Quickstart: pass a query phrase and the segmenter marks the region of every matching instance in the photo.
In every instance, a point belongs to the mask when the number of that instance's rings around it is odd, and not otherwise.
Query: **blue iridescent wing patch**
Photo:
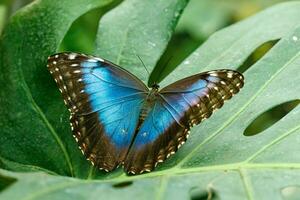
[[[175,153],[182,144],[184,144],[189,135],[191,127],[197,125],[203,120],[211,116],[214,110],[220,108],[223,104],[225,100],[229,99],[238,92],[243,85],[243,77],[240,73],[230,70],[217,70],[194,75],[176,82],[166,87],[159,91],[155,102],[152,109],[149,113],[138,131],[132,146],[127,156],[125,163],[125,169],[128,173],[137,174],[147,171],[152,171],[158,163],[162,162],[171,155]]]
[[[96,57],[73,53],[61,53],[49,57],[48,66],[63,96],[65,102],[71,114],[70,119],[73,134],[82,152],[91,163],[97,167],[109,171],[115,169],[118,165],[123,165],[127,173],[136,174],[153,170],[158,163],[163,162],[166,158],[175,153],[188,137],[190,128],[210,116],[214,110],[221,107],[225,100],[229,99],[243,87],[243,76],[238,72],[231,70],[219,70],[206,72],[194,75],[178,81],[160,90],[156,84],[149,90],[138,78],[114,64]]]
[[[123,162],[135,133],[142,105],[148,92],[148,88],[139,80],[129,73],[115,65],[99,58],[73,53],[59,53],[48,58],[48,65],[50,72],[53,76],[64,98],[64,100],[71,114],[70,118],[73,135],[78,143],[82,152],[91,163],[96,166],[107,171],[111,171]]]

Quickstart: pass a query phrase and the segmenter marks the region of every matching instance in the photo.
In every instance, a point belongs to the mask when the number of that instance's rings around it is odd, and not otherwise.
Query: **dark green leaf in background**
[[[94,53],[95,45],[95,40],[98,28],[99,20],[106,12],[117,6],[118,6],[121,1],[122,0],[114,0],[114,1],[106,6],[97,8],[90,11],[81,16],[73,22],[72,26],[70,28],[66,34],[61,44],[60,45],[60,51],[64,51],[81,52],[87,54],[92,54]]]
[[[96,54],[113,62],[129,70],[146,83],[148,79],[148,75],[138,57],[139,55],[150,72],[152,71],[163,52],[172,35],[182,11],[189,0],[159,1],[160,0],[154,1],[148,0],[144,1],[136,0],[128,0],[110,12],[102,18],[96,40]]]
[[[0,82],[3,87],[0,93],[0,111],[1,115],[0,124],[2,130],[0,140],[1,164],[4,168],[14,170],[36,170],[36,168],[49,170],[62,175],[75,176],[82,176],[86,177],[89,172],[89,164],[82,158],[76,145],[70,134],[68,122],[68,114],[61,100],[60,95],[47,70],[46,65],[47,56],[56,52],[64,36],[74,20],[83,14],[92,9],[106,5],[112,1],[106,0],[101,1],[95,0],[83,0],[73,1],[65,0],[54,3],[50,0],[44,0],[42,1],[37,1],[17,13],[11,20],[9,24],[3,32],[0,49],[0,67],[1,71],[0,78]]]
[[[68,29],[77,18],[84,13],[94,8],[107,5],[110,1],[81,1],[75,2],[66,0],[53,5],[51,1],[43,0],[26,7],[12,18],[2,36],[1,47],[1,75],[0,80],[5,87],[1,92],[1,108],[1,127],[4,131],[0,138],[1,146],[1,161],[3,168],[15,170],[34,170],[38,169],[64,175],[80,177],[91,177],[93,172],[91,165],[84,159],[71,135],[68,119],[69,114],[63,103],[53,80],[46,69],[46,61],[48,56],[56,52]],[[186,4],[185,0],[164,2],[158,1],[160,6],[164,9],[161,15],[156,16],[157,21],[165,21],[165,28],[156,31],[157,37],[162,41],[158,41],[158,46],[155,51],[149,42],[145,44],[143,38],[136,38],[128,34],[131,42],[136,39],[135,43],[144,43],[143,49],[150,49],[153,60],[155,56],[159,58],[157,51],[161,52],[171,36],[181,11]],[[139,21],[137,16],[135,19],[126,18],[126,13],[133,13],[125,9],[131,9],[135,4],[141,1],[125,1],[121,6],[125,6],[123,19],[135,22],[135,28],[143,27],[144,21]],[[154,23],[150,27],[145,26],[143,31],[151,35]],[[129,26],[128,31],[137,35],[140,32]],[[147,15],[159,8],[150,6]],[[107,35],[106,41],[112,40],[113,36]],[[135,10],[146,10],[140,4],[140,8]],[[107,27],[102,27],[109,30],[113,22]],[[105,49],[105,41],[100,48]],[[121,48],[126,48],[126,43],[124,43]],[[112,172],[107,176],[114,176]],[[123,24],[129,24],[125,20]],[[152,0],[147,3],[151,5]],[[130,56],[137,59],[135,55]],[[103,21],[109,18],[105,17]]]
[[[0,194],[0,199],[118,199],[204,199],[209,197],[215,199],[293,199],[299,194],[300,170],[300,125],[300,107],[297,106],[268,128],[253,136],[245,136],[244,132],[250,124],[271,108],[299,99],[300,83],[300,2],[292,2],[280,4],[213,34],[208,40],[177,67],[161,84],[163,86],[189,75],[202,71],[221,68],[238,69],[256,49],[267,42],[280,39],[272,49],[244,73],[246,83],[240,94],[227,103],[209,119],[192,129],[191,136],[185,145],[173,156],[151,173],[138,176],[127,176],[118,170],[105,176],[101,172],[92,169],[82,156],[71,136],[67,119],[68,115],[57,89],[45,67],[47,56],[56,51],[72,23],[81,15],[94,8],[106,5],[109,1],[90,1],[88,8],[86,1],[80,0],[73,1],[65,0],[58,5],[46,0],[41,0],[27,7],[14,16],[4,31],[0,45],[0,82],[3,87],[0,91],[0,166],[12,172],[1,170],[0,184],[7,180],[13,180]],[[108,13],[101,19],[96,40],[96,54],[119,64],[133,73],[146,82],[148,77],[135,54],[142,58],[149,70],[153,69],[168,43],[181,12],[185,8],[186,1],[136,0],[126,0]],[[154,70],[153,79],[158,80],[167,75],[158,73],[164,68],[157,65],[161,70]],[[103,180],[82,180],[63,176],[98,178]],[[27,173],[17,173],[12,171],[27,171]],[[40,171],[46,171],[35,173],[30,171]]]

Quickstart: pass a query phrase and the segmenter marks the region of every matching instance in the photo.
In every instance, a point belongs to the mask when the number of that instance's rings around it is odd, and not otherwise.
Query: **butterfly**
[[[155,83],[149,89],[144,83],[131,73],[108,61],[97,57],[77,53],[67,52],[53,55],[48,58],[48,68],[58,86],[66,105],[70,112],[70,122],[73,135],[86,159],[98,168],[109,172],[122,165],[128,174],[138,174],[152,171],[156,166],[178,150],[186,141],[190,133],[190,128],[198,124],[203,120],[211,116],[214,110],[220,108],[225,100],[229,99],[243,87],[244,81],[243,75],[236,71],[230,70],[217,70],[196,74],[173,83],[161,89]]]

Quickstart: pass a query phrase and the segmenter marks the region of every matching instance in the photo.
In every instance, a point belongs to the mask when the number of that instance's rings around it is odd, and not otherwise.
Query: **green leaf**
[[[267,42],[282,38],[300,25],[297,21],[300,14],[296,9],[298,4],[297,2],[279,4],[278,5],[259,13],[254,16],[226,28],[214,34],[179,66],[177,67],[175,71],[168,76],[161,84],[163,87],[169,83],[182,78],[186,76],[211,69],[218,69],[222,68],[237,69],[256,48]],[[284,11],[285,8],[290,11],[286,13]],[[295,9],[291,7],[296,4]]]
[[[17,173],[1,170],[2,177],[15,181],[0,194],[0,199],[120,199],[154,199],[196,199],[213,197],[217,199],[275,199],[292,198],[299,194],[300,170],[300,151],[299,147],[300,133],[300,105],[267,129],[256,135],[247,137],[242,134],[249,124],[263,113],[273,107],[289,101],[299,99],[300,83],[300,22],[300,2],[290,2],[275,6],[245,20],[216,33],[167,77],[161,84],[165,85],[181,78],[204,70],[224,68],[237,69],[257,47],[268,41],[276,39],[281,39],[265,56],[244,73],[246,82],[245,86],[239,94],[227,103],[209,119],[192,129],[191,136],[185,145],[173,156],[151,173],[138,176],[130,176],[114,173],[110,179],[100,180],[83,180],[42,173]],[[1,64],[0,84],[7,86],[0,93],[1,115],[1,129],[5,133],[0,135],[0,152],[2,165],[12,170],[16,166],[24,170],[21,165],[30,165],[44,168],[60,174],[68,175],[64,157],[59,158],[60,154],[55,151],[58,145],[51,145],[51,139],[46,147],[38,143],[44,135],[46,128],[37,125],[39,132],[32,132],[36,125],[26,126],[30,124],[26,118],[28,110],[40,109],[38,113],[46,112],[41,119],[50,119],[51,125],[61,118],[54,113],[65,111],[62,107],[49,106],[53,100],[58,104],[59,95],[54,90],[49,77],[43,79],[35,76],[42,76],[46,71],[38,70],[36,65],[27,65],[38,63],[37,57],[21,56],[25,52],[13,47],[4,53],[3,48],[9,49],[7,45],[15,45],[16,35],[23,33],[25,21],[17,23],[20,19],[16,17],[15,26],[11,25],[6,29],[1,45],[1,63],[7,63],[8,68]],[[103,53],[114,61],[118,61],[126,67],[145,81],[138,68],[139,64],[134,59],[131,48],[126,47],[136,43],[135,49],[141,51],[144,46],[140,42],[148,40],[149,35],[137,34],[141,27],[130,25],[129,37],[125,35],[126,41],[113,50],[106,54],[116,44],[105,44],[105,40],[112,40],[110,30],[125,30],[120,20],[132,15],[130,3],[135,0],[128,0],[107,15],[100,24],[100,33],[97,40],[102,44],[97,49],[97,54]],[[36,162],[37,156],[26,158],[21,156],[31,155],[23,151],[28,144],[24,133],[29,133],[33,145],[40,148],[44,156],[52,156],[48,153],[56,152],[57,160],[48,163]],[[59,132],[64,144],[69,144],[69,131]],[[153,61],[149,58],[146,65],[154,66],[160,53],[153,53]],[[70,149],[76,145],[66,145],[66,149],[74,156],[80,152]],[[52,129],[59,130],[68,120],[63,117],[64,122]],[[125,15],[114,22],[112,17],[121,13]],[[132,63],[122,61],[124,55],[129,56]],[[17,53],[19,59],[13,60],[11,56]],[[161,47],[156,50],[162,53],[163,45],[159,42]],[[41,83],[47,90],[42,94]],[[154,8],[160,12],[156,6],[148,6],[143,8]],[[139,17],[149,18],[149,15],[140,14]],[[152,48],[146,45],[144,52]],[[50,151],[46,149],[48,146],[55,150]],[[114,37],[121,37],[122,31]],[[108,31],[110,34],[105,35],[104,30]],[[5,108],[9,108],[13,112],[8,112]],[[34,58],[29,63],[28,58]],[[109,22],[110,27],[104,25]],[[29,117],[34,116],[31,111]],[[57,169],[64,169],[63,173]],[[47,105],[41,104],[48,101]],[[25,127],[21,119],[25,121]]]
[[[214,0],[206,1],[191,0],[185,11],[182,16],[176,29],[177,31],[181,32],[186,31],[196,38],[201,39],[209,37],[213,33],[227,24],[233,12],[228,8],[228,1],[224,2],[225,3],[218,1]],[[239,3],[235,2],[235,4],[240,5]]]
[[[63,103],[55,85],[46,68],[46,61],[48,56],[56,52],[60,43],[71,25],[78,17],[92,9],[107,5],[112,0],[78,0],[74,1],[68,0],[63,0],[58,2],[54,2],[50,0],[35,1],[35,2],[21,10],[12,18],[2,34],[0,45],[0,82],[3,87],[0,92],[0,122],[1,132],[0,141],[2,145],[0,147],[0,165],[4,168],[14,170],[34,170],[38,169],[69,176],[86,177],[89,172],[90,164],[86,162],[80,154],[77,145],[72,138],[69,128],[68,121],[68,113]]]
[[[86,178],[90,178],[94,175],[112,177],[113,173],[108,174],[94,170],[89,162],[85,160],[72,136],[69,124],[69,113],[63,103],[62,99],[54,82],[46,68],[46,61],[48,56],[58,51],[59,45],[73,22],[82,15],[92,9],[107,5],[111,0],[100,1],[96,0],[80,0],[74,1],[66,0],[55,3],[49,0],[43,0],[34,3],[18,12],[12,19],[4,31],[0,46],[1,59],[0,64],[1,73],[0,84],[8,86],[0,91],[0,126],[3,131],[0,137],[0,142],[4,145],[0,145],[0,167],[16,171],[32,171],[39,170],[62,175]],[[164,26],[156,32],[157,48],[153,49],[152,43],[147,43],[138,48],[148,47],[153,66],[167,44],[168,40],[171,36],[181,11],[186,4],[186,0],[166,1],[157,0],[157,4],[144,1],[150,6],[141,4],[139,0],[128,0],[120,5],[122,16],[119,17],[126,19],[126,15],[133,14],[132,10],[133,6],[137,16],[145,12],[144,20],[128,19],[128,21],[134,21],[134,26],[128,27],[128,42],[143,43],[145,35],[135,38],[132,34],[139,36],[139,27],[143,25],[148,14],[155,13],[159,7],[163,11],[152,17],[154,21],[160,21]],[[143,31],[150,34],[157,25],[152,24],[144,27]],[[111,28],[116,29],[118,20],[102,28],[112,32]],[[106,41],[113,41],[112,35],[107,35],[100,37]],[[109,22],[110,14],[108,14],[102,21]],[[124,42],[120,48],[126,48],[126,42]],[[118,170],[114,174],[119,175],[122,171]],[[110,13],[118,12],[119,7]],[[120,55],[120,61],[125,60]],[[144,62],[148,63],[149,57]],[[102,48],[108,47],[102,44]],[[136,59],[135,55],[130,55]]]
[[[0,5],[0,36],[5,22],[6,12],[6,7],[2,5]]]
[[[241,0],[238,1],[234,0],[221,1],[215,0],[203,1],[195,0],[191,0],[180,20],[176,30],[180,32],[186,31],[194,37],[199,39],[206,38],[213,33],[223,27],[234,21],[240,20],[248,16],[265,8],[280,2],[282,2],[285,0],[274,0],[270,1],[262,0],[251,0],[253,1]]]
[[[167,45],[167,44],[171,37],[183,9],[187,3],[187,0],[162,1],[156,0],[157,1],[148,0],[144,1],[136,0],[128,0],[110,12],[102,18],[96,40],[96,54],[113,62],[127,69],[146,83],[149,76],[138,57],[139,56],[145,64],[149,71],[152,71]]]

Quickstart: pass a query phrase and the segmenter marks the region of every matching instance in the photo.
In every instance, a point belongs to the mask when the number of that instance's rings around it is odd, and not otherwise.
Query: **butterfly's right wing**
[[[211,116],[212,112],[221,107],[225,100],[229,99],[243,87],[244,80],[242,74],[231,70],[215,70],[194,75],[178,81],[162,89],[159,93],[154,105],[141,126],[136,136],[124,163],[125,170],[129,173],[136,174],[146,171],[150,171],[154,169],[157,163],[162,162],[168,157],[176,152],[181,145],[186,141],[191,127],[198,124],[203,120]]]
[[[139,80],[135,76],[115,65],[99,58],[73,53],[59,53],[48,58],[48,66],[50,71],[58,85],[59,89],[63,95],[64,101],[71,113],[70,120],[73,134],[83,154],[96,166],[107,171],[111,171],[117,166],[121,164],[126,155],[133,138],[138,122],[142,104],[148,92],[148,88]]]

